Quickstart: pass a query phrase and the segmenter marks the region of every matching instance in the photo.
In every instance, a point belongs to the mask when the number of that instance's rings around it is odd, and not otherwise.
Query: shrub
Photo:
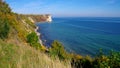
[[[10,30],[9,20],[7,19],[0,19],[0,38],[3,39],[7,38]]]
[[[109,61],[109,66],[112,68],[120,68],[120,52],[117,52],[111,51],[109,57],[108,55]]]
[[[71,64],[72,68],[92,68],[92,60],[90,56],[83,57],[79,55],[74,55],[72,58]]]
[[[37,34],[34,32],[33,32],[27,35],[27,42],[31,44],[30,45],[38,49],[41,48],[40,42],[39,44],[38,41],[39,40]]]
[[[62,44],[57,41],[54,41],[51,46],[50,51],[50,55],[53,57],[59,57],[60,60],[66,60],[70,58],[70,56],[65,50]]]
[[[72,58],[71,65],[73,68],[120,68],[120,52],[116,52],[112,51],[107,55],[106,56],[102,50],[101,48],[100,51],[97,55],[96,57],[92,58],[88,56],[86,57],[80,58],[82,57],[77,57],[75,54]]]

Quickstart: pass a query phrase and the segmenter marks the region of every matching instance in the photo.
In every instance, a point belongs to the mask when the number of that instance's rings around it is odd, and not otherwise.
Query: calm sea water
[[[53,40],[57,40],[59,41],[63,44],[67,51],[76,53],[82,55],[89,55],[93,56],[98,52],[101,47],[105,53],[111,50],[120,51],[120,18],[99,18],[91,18],[83,17],[85,18],[80,17],[78,18],[53,18],[53,22],[51,23],[40,23],[36,24],[41,28],[38,31],[42,34],[42,38],[44,42],[48,47]]]

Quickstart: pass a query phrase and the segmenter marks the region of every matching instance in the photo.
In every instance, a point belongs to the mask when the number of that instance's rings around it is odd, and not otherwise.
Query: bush
[[[98,55],[96,57],[92,58],[88,56],[89,57],[77,58],[74,54],[74,57],[72,57],[71,66],[74,68],[120,68],[120,52],[117,52],[111,51],[110,54],[106,55],[102,52],[102,49],[100,49],[100,51]]]
[[[9,20],[7,19],[0,19],[0,38],[3,39],[7,38],[10,30]]]
[[[0,1],[0,12],[4,13],[5,14],[11,13],[11,9],[7,3],[5,1],[1,0]]]
[[[30,43],[31,46],[36,48],[39,49],[41,48],[40,42],[39,44],[38,41],[39,40],[37,34],[34,32],[33,32],[27,35],[27,42]]]
[[[59,57],[60,60],[66,60],[70,58],[70,56],[65,50],[62,44],[57,41],[54,41],[51,46],[50,51],[50,55],[53,57]]]
[[[92,68],[92,60],[90,56],[83,57],[79,55],[74,55],[72,58],[71,64],[72,68]]]

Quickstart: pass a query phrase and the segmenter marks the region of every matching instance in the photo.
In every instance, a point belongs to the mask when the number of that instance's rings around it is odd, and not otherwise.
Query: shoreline
[[[43,46],[43,42],[41,38],[40,40],[41,33],[39,32],[38,31],[39,27],[37,26],[36,25],[35,32],[37,34],[39,41],[40,45]]]

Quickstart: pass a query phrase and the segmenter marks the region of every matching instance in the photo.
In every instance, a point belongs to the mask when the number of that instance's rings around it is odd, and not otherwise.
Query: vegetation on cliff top
[[[36,27],[35,24],[28,19],[28,16],[19,14],[13,13],[8,5],[9,4],[7,4],[1,0],[0,1],[0,67],[3,68],[49,68],[47,67],[52,68],[70,68],[70,64],[68,63],[65,64],[58,59],[54,60],[53,60],[47,55],[41,51],[42,50],[37,48],[39,47],[40,49],[40,43],[38,43],[38,37],[35,32],[36,31],[34,31]]]
[[[120,60],[119,55],[120,57],[120,52],[110,52],[107,56],[102,53],[102,51],[100,51],[100,52],[96,57],[92,58],[89,56],[84,57],[76,54],[70,54],[66,52],[63,46],[60,42],[54,40],[49,49],[45,51],[41,51],[41,46],[39,42],[38,44],[38,37],[35,32],[34,29],[36,28],[35,24],[31,22],[28,18],[28,15],[20,15],[12,12],[8,4],[7,4],[1,0],[0,1],[0,67],[5,68],[72,68],[70,67],[75,68],[120,68]]]
[[[60,59],[56,59],[54,60],[52,59],[44,53],[40,52],[42,51],[36,50],[35,48],[28,46],[19,44],[13,45],[15,44],[9,44],[1,40],[0,41],[0,68],[71,68],[71,66],[69,62],[65,62],[67,63],[65,65],[64,62],[59,60]]]
[[[41,49],[42,44],[41,46],[39,42],[38,43],[39,40],[37,34],[34,32],[33,32],[28,35],[27,36],[27,41],[30,45],[31,46],[37,49]]]

